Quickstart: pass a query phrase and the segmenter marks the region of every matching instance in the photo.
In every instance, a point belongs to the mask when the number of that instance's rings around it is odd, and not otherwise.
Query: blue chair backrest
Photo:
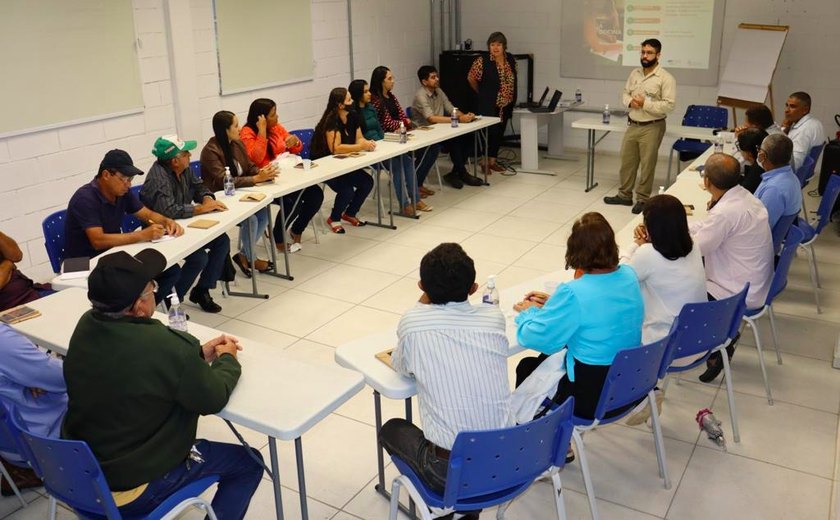
[[[809,156],[806,156],[802,164],[796,169],[795,173],[800,182],[801,187],[804,187],[810,177],[813,173],[815,168],[815,162],[813,158]]]
[[[714,106],[698,105],[689,105],[684,116],[682,123],[683,126],[690,126],[708,128],[726,128],[728,123],[728,112],[726,108]]]
[[[409,106],[404,108],[406,116],[406,117],[410,119],[411,118],[412,108],[413,107]]]
[[[836,174],[832,174],[829,178],[818,209],[818,220],[814,228],[815,234],[819,234],[830,220],[832,211],[840,192],[840,175]]]
[[[670,337],[666,337],[650,344],[620,351],[616,355],[609,369],[594,415],[595,419],[602,419],[607,412],[620,408],[641,400],[657,384],[659,369]]]
[[[200,161],[191,161],[189,165],[191,171],[194,176],[198,179],[202,179],[201,166],[201,165]]]
[[[717,300],[685,304],[673,324],[670,333],[670,339],[658,375],[660,379],[665,377],[673,360],[708,352],[712,349],[721,345],[736,335],[746,308],[745,300],[749,287],[748,282],[742,291],[728,298]]]
[[[773,300],[785,287],[787,283],[787,277],[789,269],[795,255],[796,250],[805,237],[803,233],[798,227],[792,226],[785,239],[775,270],[767,297],[766,304],[770,304]]]
[[[45,240],[45,247],[54,273],[59,273],[61,269],[61,264],[65,256],[65,222],[67,210],[63,209],[55,212],[47,216],[42,223],[42,228]]]
[[[141,221],[133,215],[127,213],[124,217],[121,225],[121,229],[123,233],[127,233],[135,231],[139,227],[143,227]],[[139,185],[130,187],[130,191],[134,193],[140,199],[140,192],[142,189],[142,185]]]
[[[774,253],[778,253],[783,241],[787,235],[789,230],[798,217],[798,213],[780,217],[779,219],[771,231],[772,235]]]
[[[12,421],[16,422],[33,457],[39,474],[44,480],[45,488],[51,496],[77,510],[94,515],[104,515],[110,518],[121,518],[98,462],[86,443],[82,441],[51,439],[30,433],[12,417]]]
[[[457,501],[520,487],[524,490],[541,474],[552,466],[562,468],[565,463],[565,457],[573,429],[571,420],[575,399],[571,398],[542,417],[521,425],[497,430],[458,433],[452,449],[443,501],[449,507]]]
[[[823,143],[810,148],[808,156],[810,157],[814,160],[815,164],[822,152],[825,145],[825,143]]]
[[[297,136],[303,144],[303,147],[299,155],[303,158],[310,158],[310,148],[312,139],[314,135],[314,129],[298,129],[290,131],[290,134]]]

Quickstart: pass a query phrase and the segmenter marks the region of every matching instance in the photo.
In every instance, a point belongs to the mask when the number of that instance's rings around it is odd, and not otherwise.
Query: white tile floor
[[[816,314],[805,259],[795,260],[788,286],[776,305],[784,360],[782,367],[767,359],[777,405],[768,407],[750,332],[745,334],[733,364],[742,439],[739,445],[732,443],[725,389],[696,382],[696,371],[668,388],[662,417],[668,459],[673,488],[665,491],[657,474],[652,438],[647,427],[610,426],[585,436],[601,515],[606,519],[833,519],[837,514],[840,393],[840,372],[829,366],[840,327],[840,240],[831,226],[817,242],[824,314]],[[287,354],[316,363],[332,364],[335,346],[395,325],[401,313],[417,300],[417,267],[424,252],[442,241],[459,241],[477,262],[479,281],[496,272],[503,288],[561,268],[570,222],[583,211],[601,211],[618,230],[631,218],[629,208],[605,207],[600,198],[616,189],[618,158],[598,155],[597,179],[601,184],[589,194],[583,192],[585,162],[544,161],[541,165],[557,172],[556,178],[524,174],[508,177],[493,174],[490,187],[455,190],[448,188],[427,200],[436,210],[415,221],[398,218],[396,231],[368,227],[347,229],[347,235],[322,235],[317,246],[309,229],[303,251],[292,257],[294,282],[260,276],[260,289],[270,295],[269,301],[215,296],[224,309],[220,315],[209,315],[190,307],[191,320],[275,345]],[[372,397],[366,389],[302,437],[311,519],[387,519],[387,503],[372,490],[376,471]],[[554,519],[550,485],[538,482],[509,508],[507,518]],[[279,442],[286,518],[299,518],[293,445]],[[578,465],[572,464],[562,472],[569,518],[590,518]],[[700,434],[693,419],[697,409],[710,407],[723,422],[730,442],[725,452]],[[22,510],[13,498],[0,498],[0,518],[37,519],[46,517],[47,500],[41,493],[29,491],[30,506]],[[266,479],[253,499],[248,518],[273,518],[273,495]],[[234,442],[233,436],[217,417],[200,420],[199,436]],[[402,403],[384,401],[384,417],[402,416]],[[245,430],[246,440],[267,452],[265,437]],[[770,341],[767,321],[760,324],[763,340]],[[373,218],[375,205],[370,201],[362,215]],[[298,399],[306,396],[266,396],[273,399]],[[661,160],[658,179],[664,179],[665,160]],[[485,511],[481,518],[494,518],[495,511]],[[817,200],[809,198],[808,208],[816,208]],[[249,291],[249,284],[240,278],[240,287]],[[60,519],[74,517],[61,509]]]

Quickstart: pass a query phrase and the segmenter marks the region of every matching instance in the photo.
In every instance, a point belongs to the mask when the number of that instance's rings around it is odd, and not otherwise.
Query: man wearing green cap
[[[196,149],[196,141],[182,141],[175,135],[168,135],[157,138],[152,152],[158,159],[149,170],[141,192],[141,199],[144,204],[155,211],[173,219],[182,219],[216,211],[223,211],[227,209],[222,202],[215,200],[213,193],[205,187],[201,180],[192,175],[189,169],[191,150]],[[222,234],[209,242],[203,247],[185,258],[180,277],[174,287],[182,302],[186,292],[201,273],[198,283],[190,292],[189,299],[200,306],[205,312],[218,313],[222,308],[210,297],[209,290],[214,288],[221,275],[225,260],[229,253],[229,239],[226,234]]]

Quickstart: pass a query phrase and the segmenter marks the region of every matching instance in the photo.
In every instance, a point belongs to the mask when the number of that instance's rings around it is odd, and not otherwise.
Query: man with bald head
[[[728,154],[716,153],[709,157],[705,164],[703,185],[711,195],[707,218],[690,224],[690,231],[704,258],[707,291],[710,301],[730,297],[741,291],[746,283],[750,283],[746,301],[749,310],[763,306],[769,290],[774,266],[773,245],[767,210],[761,201],[740,185],[740,167],[737,159]],[[707,382],[714,380],[723,368],[720,354],[716,353],[707,360],[707,370],[700,377],[700,381]],[[734,352],[734,341],[727,349],[730,358]]]
[[[790,95],[785,104],[784,114],[785,118],[782,124],[782,130],[793,142],[793,157],[792,166],[795,170],[801,166],[813,147],[823,144],[826,138],[822,123],[810,114],[811,104],[811,96],[805,92],[795,92]]]

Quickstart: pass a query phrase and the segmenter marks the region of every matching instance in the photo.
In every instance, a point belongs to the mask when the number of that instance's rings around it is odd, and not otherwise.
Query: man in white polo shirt
[[[785,118],[782,124],[782,129],[793,142],[793,155],[792,166],[794,171],[801,166],[813,147],[823,144],[825,140],[825,134],[822,123],[810,114],[811,98],[809,94],[800,91],[792,93],[786,101],[784,113]]]

